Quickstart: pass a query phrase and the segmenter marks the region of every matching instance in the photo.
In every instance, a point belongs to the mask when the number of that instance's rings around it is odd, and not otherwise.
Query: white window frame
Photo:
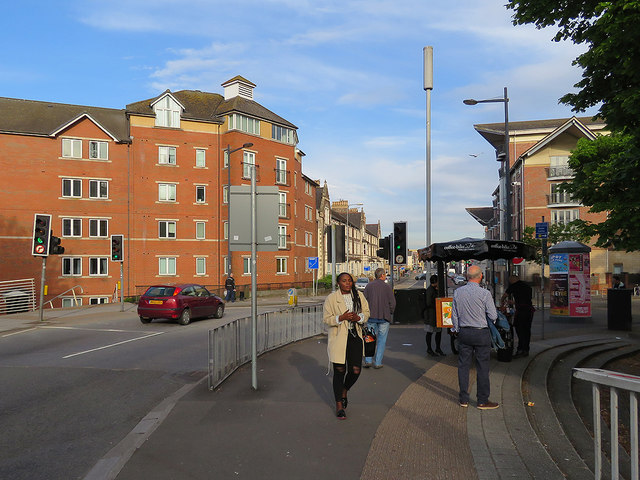
[[[96,199],[109,199],[109,182],[106,180],[98,180],[94,179],[89,181],[89,198]]]
[[[102,276],[100,277],[108,276],[108,269],[109,257],[89,257],[89,276]]]
[[[228,185],[224,185],[222,188],[223,196],[223,204],[228,204],[229,202],[229,187]]]
[[[82,158],[82,142],[80,139],[62,138],[62,157],[67,158]]]
[[[296,144],[295,143],[295,134],[293,129],[272,124],[272,139],[285,143],[292,145]]]
[[[177,185],[174,183],[158,183],[158,202],[176,202],[177,194]]]
[[[94,305],[105,304],[109,303],[109,297],[90,297],[89,300],[89,305]]]
[[[92,159],[104,160],[108,160],[108,142],[104,141],[90,140],[89,143],[89,158]]]
[[[196,265],[195,266],[195,274],[199,276],[203,276],[206,275],[206,257],[196,257],[195,260]]]
[[[195,149],[195,167],[200,168],[205,168],[206,166],[206,150],[204,149]]]
[[[65,277],[82,276],[82,257],[62,257],[62,276]]]
[[[251,257],[245,257],[247,256],[241,258],[243,258],[243,274],[246,275],[250,275],[251,273]]]
[[[229,158],[228,151],[225,149],[223,152],[223,168],[228,168],[229,164]]]
[[[288,257],[276,257],[276,274],[282,275],[288,273],[287,269]]]
[[[574,208],[572,209],[551,209],[551,224],[566,224],[572,221],[580,218],[579,209]],[[562,215],[562,219],[558,218]],[[569,220],[568,217],[572,217]]]
[[[177,238],[177,222],[170,220],[158,220],[158,238],[163,239],[173,239]]]
[[[251,171],[256,171],[256,166],[255,168],[256,162],[255,153],[253,152],[243,151],[243,179],[251,179]],[[255,167],[250,167],[251,164]]]
[[[62,218],[62,237],[82,237],[82,218]]]
[[[82,304],[82,298],[75,296],[77,297],[62,297],[61,300],[61,304],[62,308],[70,308],[83,305]]]
[[[222,260],[223,262],[223,272],[226,276],[227,275],[229,271],[228,258],[227,256],[224,256]]]
[[[109,231],[108,226],[108,219],[89,219],[89,237],[95,238],[97,237],[101,238],[105,238],[109,236],[108,231]]]
[[[286,185],[287,181],[287,160],[280,158],[276,158],[276,184]]]
[[[286,249],[287,247],[287,226],[285,225],[278,225],[278,248],[281,249]]]
[[[206,238],[206,222],[202,221],[198,221],[196,222],[195,223],[195,238],[201,240]]]
[[[196,185],[196,195],[195,202],[198,204],[206,204],[206,186],[204,185]]]
[[[180,120],[181,108],[168,94],[154,105],[155,119],[155,125],[157,126],[173,128],[180,128]]]
[[[247,133],[256,135],[260,135],[260,121],[254,118],[245,115],[234,113],[229,115],[229,130],[240,130]]]
[[[287,216],[287,193],[285,192],[279,191],[279,195],[278,216],[281,218],[286,218]]]
[[[62,178],[62,197],[67,198],[82,198],[82,179],[72,178]],[[68,194],[65,194],[65,190],[69,192]]]
[[[176,276],[176,257],[158,257],[159,265],[158,276]]]
[[[229,225],[228,221],[224,221],[223,224],[223,238],[224,240],[228,240],[229,236]]]
[[[158,164],[163,165],[177,165],[177,151],[176,147],[170,146],[158,146]]]

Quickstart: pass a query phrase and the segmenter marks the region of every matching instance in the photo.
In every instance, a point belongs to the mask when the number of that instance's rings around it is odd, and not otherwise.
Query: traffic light
[[[45,257],[49,255],[49,241],[51,230],[51,215],[47,214],[34,214],[34,224],[32,246],[32,255]]]
[[[111,235],[111,261],[118,262],[123,262],[124,258],[123,249],[124,236],[120,234],[118,235]]]
[[[379,240],[379,247],[381,247],[377,250],[376,255],[381,258],[388,260],[390,257],[390,238],[391,237],[388,236],[381,238]]]
[[[407,264],[407,226],[406,222],[394,222],[394,262],[396,265]]]
[[[49,255],[63,254],[65,250],[60,244],[62,240],[58,237],[54,236],[52,231],[51,234],[49,244]]]

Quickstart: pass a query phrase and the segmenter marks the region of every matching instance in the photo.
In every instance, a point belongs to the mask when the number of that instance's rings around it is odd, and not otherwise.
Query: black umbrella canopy
[[[417,250],[421,261],[449,261],[468,260],[472,259],[481,260],[490,259],[488,260],[522,258],[532,261],[535,257],[535,249],[521,242],[509,241],[477,239],[469,237],[449,242],[439,243],[435,243],[425,248]]]

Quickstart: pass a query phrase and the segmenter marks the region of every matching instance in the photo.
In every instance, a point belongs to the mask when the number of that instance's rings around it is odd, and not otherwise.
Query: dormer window
[[[155,123],[156,126],[176,128],[180,128],[180,117],[181,109],[180,105],[173,100],[168,94],[154,105],[154,111],[156,116]]]

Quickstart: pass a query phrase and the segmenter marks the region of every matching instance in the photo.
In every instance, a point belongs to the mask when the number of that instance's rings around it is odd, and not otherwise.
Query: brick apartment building
[[[173,92],[167,90],[156,97],[133,103],[120,110],[4,98],[0,98],[0,164],[4,173],[0,182],[5,194],[0,235],[0,281],[35,278],[39,288],[42,259],[30,255],[34,213],[51,213],[53,233],[61,238],[66,253],[47,257],[46,269],[47,301],[78,285],[83,289],[78,295],[83,304],[110,302],[120,276],[120,263],[110,261],[110,234],[125,235],[124,296],[139,295],[150,284],[196,282],[221,291],[228,268],[228,185],[250,185],[249,163],[256,165],[257,185],[279,187],[278,251],[257,253],[258,289],[309,285],[313,275],[306,269],[306,258],[317,255],[316,183],[302,173],[302,153],[297,147],[297,127],[253,100],[254,84],[239,76],[224,83],[224,95],[188,90]],[[249,252],[233,252],[231,266],[241,291],[250,285]],[[71,304],[71,292],[56,300],[54,307]]]
[[[597,135],[608,134],[605,122],[589,117],[572,117],[559,119],[513,122],[509,122],[510,169],[512,228],[512,240],[522,240],[524,227],[532,227],[543,220],[552,224],[561,223],[565,224],[577,218],[597,222],[604,220],[605,213],[591,214],[589,208],[557,189],[559,184],[572,178],[573,173],[568,164],[570,153],[580,138],[595,139]],[[611,284],[611,275],[640,272],[640,254],[597,248],[592,245],[591,258],[592,288],[602,289]],[[499,238],[499,217],[498,210],[500,192],[497,188],[493,193],[494,197],[493,207],[468,209],[469,213],[487,228],[487,238]],[[474,125],[475,129],[498,151],[502,150],[504,139],[504,123]],[[529,277],[540,272],[537,265],[523,265],[521,274]]]

